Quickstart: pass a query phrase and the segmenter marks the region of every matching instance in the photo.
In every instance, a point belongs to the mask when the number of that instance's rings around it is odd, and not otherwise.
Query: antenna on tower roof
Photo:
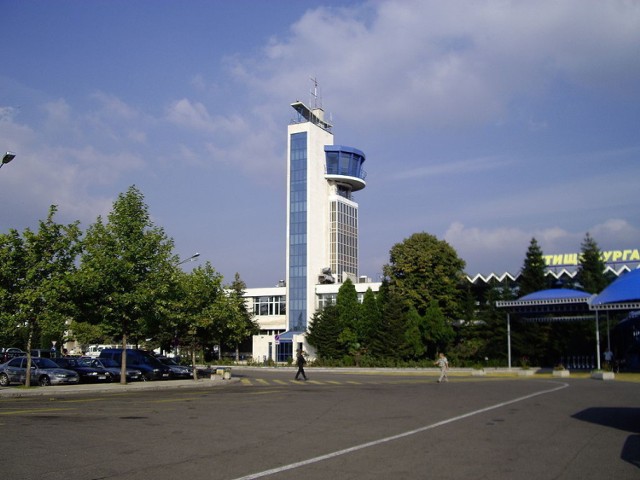
[[[310,77],[310,79],[313,83],[313,88],[310,92],[311,98],[312,96],[312,101],[309,103],[313,104],[313,109],[322,108],[322,102],[320,96],[319,98],[318,89],[318,82],[316,78]]]

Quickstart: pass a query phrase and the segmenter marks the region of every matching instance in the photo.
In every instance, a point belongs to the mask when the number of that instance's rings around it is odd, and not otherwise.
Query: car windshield
[[[96,361],[96,366],[99,362],[100,363],[105,367],[110,368],[119,367],[118,363],[115,360],[107,358],[100,358],[102,359]]]
[[[56,363],[51,360],[47,358],[38,357],[32,359],[33,364],[39,368],[61,368]]]

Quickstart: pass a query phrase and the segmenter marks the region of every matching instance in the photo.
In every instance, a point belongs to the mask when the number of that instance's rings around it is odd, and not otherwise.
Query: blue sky
[[[28,1],[0,0],[4,34],[0,49],[0,150],[12,150],[19,156],[0,171],[0,230],[35,228],[53,203],[59,206],[58,222],[81,221],[83,229],[108,212],[116,196],[134,184],[143,192],[154,221],[175,241],[176,253],[184,258],[197,251],[230,281],[237,271],[250,287],[272,286],[285,275],[286,127],[295,114],[290,104],[297,99],[310,104],[311,77],[318,79],[322,105],[334,124],[335,143],[358,148],[366,153],[367,187],[355,195],[360,207],[360,273],[377,279],[391,247],[417,232],[428,232],[450,243],[466,262],[469,275],[519,271],[532,236],[537,239],[545,254],[577,252],[587,231],[603,250],[640,248],[640,206],[638,200],[640,165],[640,3],[632,1],[567,0],[563,1],[303,1],[299,0],[177,1]]]

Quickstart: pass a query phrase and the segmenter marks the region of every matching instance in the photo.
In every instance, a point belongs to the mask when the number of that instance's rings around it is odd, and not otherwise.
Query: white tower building
[[[303,339],[311,317],[316,312],[316,288],[318,284],[341,283],[349,276],[356,284],[358,275],[358,206],[351,194],[364,188],[366,175],[362,167],[366,157],[363,152],[351,147],[333,145],[332,126],[324,118],[324,111],[318,107],[311,109],[299,101],[291,104],[297,113],[297,120],[288,126],[287,157],[287,221],[286,276],[287,332],[279,336],[279,356],[288,356],[300,345],[309,350]]]

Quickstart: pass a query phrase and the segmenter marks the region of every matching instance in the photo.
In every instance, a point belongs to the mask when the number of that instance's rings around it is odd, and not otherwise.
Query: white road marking
[[[380,439],[312,458],[256,473],[234,479],[235,480],[251,480],[275,474],[330,459],[367,448],[393,441],[413,435],[445,425],[479,414],[496,409],[542,395],[551,393],[569,387],[568,383],[563,383],[551,389],[541,391],[513,399],[447,419],[423,427]]]

